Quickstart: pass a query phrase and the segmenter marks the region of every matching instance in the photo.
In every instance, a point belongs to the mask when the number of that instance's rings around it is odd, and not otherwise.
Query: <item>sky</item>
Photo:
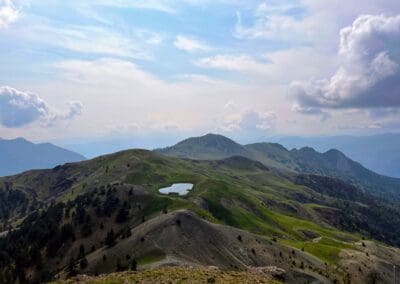
[[[89,143],[98,140],[137,140],[139,146],[158,146],[180,138],[213,132],[235,137],[242,141],[281,135],[337,135],[346,134],[363,135],[400,131],[400,3],[396,0],[323,0],[279,0],[266,1],[244,0],[68,0],[0,0],[0,138],[24,137],[34,141],[57,141],[62,144]]]

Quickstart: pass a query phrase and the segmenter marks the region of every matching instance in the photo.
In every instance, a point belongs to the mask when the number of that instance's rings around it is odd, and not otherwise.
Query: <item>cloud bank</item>
[[[39,121],[46,125],[50,125],[62,120],[69,120],[80,114],[82,110],[82,104],[76,101],[72,102],[68,102],[68,111],[64,113],[54,110],[41,98],[37,95],[32,93],[19,91],[11,87],[0,87],[0,124],[8,128],[17,128],[22,127],[31,123]]]
[[[307,109],[324,108],[329,109],[352,108],[383,108],[400,107],[400,16],[387,17],[383,15],[362,15],[357,18],[351,26],[342,29],[340,33],[340,43],[338,56],[340,60],[340,65],[332,77],[304,82],[293,82],[290,87],[290,94],[295,97],[301,109]]]

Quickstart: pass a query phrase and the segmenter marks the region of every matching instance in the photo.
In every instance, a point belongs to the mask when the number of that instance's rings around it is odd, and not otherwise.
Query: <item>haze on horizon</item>
[[[185,137],[214,132],[243,140],[286,135],[367,135],[400,131],[400,7],[398,0],[334,1],[300,0],[296,1],[208,0],[157,1],[99,0],[86,1],[22,0],[0,0],[0,138],[24,137],[34,141],[57,141],[65,145],[99,140],[128,139],[134,137],[151,147],[151,140],[173,143]]]

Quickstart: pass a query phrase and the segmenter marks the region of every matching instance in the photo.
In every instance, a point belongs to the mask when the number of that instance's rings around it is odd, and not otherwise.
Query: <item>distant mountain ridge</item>
[[[400,178],[400,133],[388,133],[384,134],[378,134],[370,136],[333,136],[311,137],[290,137],[271,138],[273,142],[279,143],[289,149],[298,148],[309,146],[320,152],[325,152],[332,148],[338,149],[339,150],[352,159],[359,162],[365,167],[377,173],[388,176]]]
[[[10,140],[2,139],[0,137],[0,176],[4,176],[16,174],[25,171],[33,169],[38,169],[51,168],[64,163],[81,161],[86,159],[85,157],[79,154],[48,143],[35,144],[23,138],[18,138]]]
[[[377,195],[386,195],[386,198],[394,197],[400,201],[400,179],[383,176],[365,168],[359,163],[352,160],[338,150],[332,149],[324,153],[320,153],[309,147],[304,147],[300,149],[289,150],[277,143],[258,143],[245,145],[241,145],[230,139],[221,135],[211,134],[205,136],[187,139],[171,147],[154,150],[157,152],[168,156],[202,160],[210,160],[227,158],[233,156],[243,156],[260,162],[267,166],[303,173],[314,174],[339,178],[345,181],[349,182]]]

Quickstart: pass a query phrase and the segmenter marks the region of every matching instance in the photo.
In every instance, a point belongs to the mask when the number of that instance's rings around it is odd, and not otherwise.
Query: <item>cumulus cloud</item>
[[[276,119],[276,114],[273,112],[268,111],[268,112],[247,111],[243,115],[240,122],[240,126],[242,129],[253,130],[267,130],[272,128],[273,124]]]
[[[224,131],[250,131],[252,132],[265,131],[273,128],[277,117],[275,113],[271,111],[266,111],[248,110],[241,113],[231,113],[224,116],[220,128]],[[229,109],[232,109],[231,101],[229,104]]]
[[[297,100],[300,107],[316,109],[321,108],[387,108],[400,107],[400,16],[387,17],[383,15],[364,15],[357,18],[352,25],[341,30],[340,35],[340,45],[338,54],[340,65],[337,70],[330,78],[313,80],[306,82],[293,82],[290,87],[290,94]]]
[[[0,124],[8,128],[19,128],[34,122],[38,121],[48,125],[52,124],[61,120],[69,120],[80,114],[82,109],[82,104],[76,101],[72,102],[68,102],[68,111],[64,113],[53,110],[44,100],[37,95],[32,93],[20,91],[10,87],[0,87]]]
[[[203,51],[209,51],[211,48],[206,44],[196,39],[189,37],[181,35],[178,35],[175,40],[174,42],[174,46],[179,49],[189,53]]]
[[[71,119],[81,114],[82,113],[83,105],[80,101],[69,101],[71,102],[67,102],[68,107],[68,111],[64,114],[58,114],[57,113],[56,118],[64,120]]]
[[[4,1],[0,1],[0,29],[5,28],[7,28],[9,25],[17,20],[19,16],[19,12],[17,8],[14,6],[12,1],[10,0],[2,0]]]

